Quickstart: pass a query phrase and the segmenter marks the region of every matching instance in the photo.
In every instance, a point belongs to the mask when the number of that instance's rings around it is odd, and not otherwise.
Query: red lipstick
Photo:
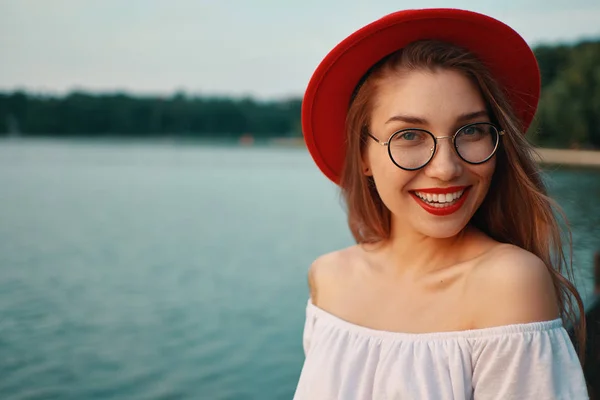
[[[460,209],[464,203],[470,191],[471,186],[468,187],[462,186],[460,187],[456,187],[433,189],[419,189],[418,192],[443,194],[448,193],[453,193],[464,189],[462,196],[453,204],[449,206],[439,207],[435,207],[426,202],[421,199],[412,191],[410,193],[418,204],[426,211],[434,215],[439,216],[444,216],[452,214]]]
[[[467,188],[469,186],[451,186],[453,187],[441,188],[434,188],[416,189],[412,191],[419,192],[435,194],[444,194],[458,192]]]

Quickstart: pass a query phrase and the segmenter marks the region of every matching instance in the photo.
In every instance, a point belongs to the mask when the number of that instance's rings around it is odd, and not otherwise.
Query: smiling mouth
[[[449,193],[436,193],[436,189],[431,189],[410,191],[410,194],[421,207],[423,209],[429,213],[436,216],[447,216],[453,214],[462,208],[465,203],[472,186],[468,186],[466,187],[458,187]],[[449,189],[444,189],[440,190],[445,192]]]
[[[466,189],[464,189],[451,193],[443,194],[427,193],[416,191],[413,192],[418,198],[428,205],[437,208],[442,208],[449,207],[457,203],[462,197]]]

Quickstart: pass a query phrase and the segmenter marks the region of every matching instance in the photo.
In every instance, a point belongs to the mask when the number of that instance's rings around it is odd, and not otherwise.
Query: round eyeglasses
[[[390,136],[387,142],[382,142],[370,133],[366,133],[379,144],[383,146],[387,146],[389,155],[393,163],[401,169],[411,171],[423,168],[433,159],[439,139],[451,139],[456,152],[461,159],[470,164],[480,164],[489,160],[495,153],[498,147],[500,136],[504,135],[504,131],[500,131],[494,124],[485,122],[467,124],[458,129],[454,135],[437,137],[427,130],[416,128],[403,129],[395,132]]]

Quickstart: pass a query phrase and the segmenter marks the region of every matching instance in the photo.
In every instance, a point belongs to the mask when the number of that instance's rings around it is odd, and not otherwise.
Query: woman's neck
[[[391,238],[381,245],[381,254],[388,259],[390,271],[398,274],[423,275],[443,269],[456,264],[470,257],[467,250],[474,237],[478,235],[478,231],[474,228],[467,225],[463,230],[456,235],[448,238],[436,238],[424,235],[418,232],[405,230],[404,231],[392,230]]]

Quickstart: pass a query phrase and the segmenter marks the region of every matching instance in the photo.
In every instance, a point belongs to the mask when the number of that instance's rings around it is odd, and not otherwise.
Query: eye
[[[475,141],[487,137],[491,134],[494,129],[494,127],[490,125],[481,123],[482,124],[477,124],[469,125],[461,129],[457,138],[457,139]]]
[[[477,126],[467,126],[463,131],[464,134],[470,136],[474,135],[478,133],[481,133],[481,128]]]
[[[426,140],[429,135],[426,133],[422,131],[416,130],[408,130],[410,131],[405,131],[397,136],[396,139],[399,141],[403,141],[414,142]]]
[[[415,140],[417,137],[417,133],[415,132],[406,132],[401,135],[401,139],[411,141]]]
[[[401,148],[405,149],[410,148],[417,148],[423,146],[430,146],[433,140],[431,136],[427,133],[423,131],[417,130],[406,130],[397,133],[393,138],[390,144],[391,148]]]

